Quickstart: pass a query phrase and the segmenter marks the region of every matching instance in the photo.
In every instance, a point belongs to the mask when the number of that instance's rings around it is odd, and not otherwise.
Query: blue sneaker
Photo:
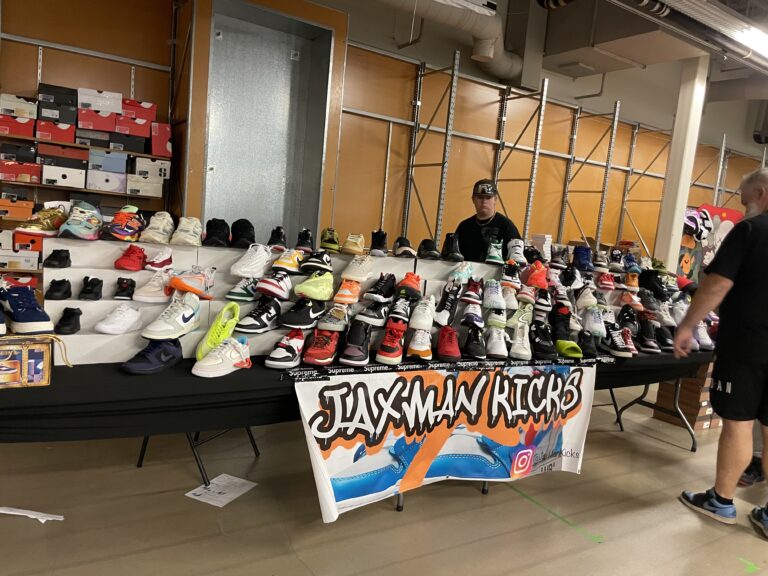
[[[404,476],[413,459],[422,445],[423,441],[408,443],[402,436],[388,449],[383,449],[373,455],[368,455],[364,446],[359,447],[354,456],[354,464],[342,472],[345,476],[330,478],[336,502],[340,502],[355,499],[354,505],[375,501],[398,492],[399,482]]]
[[[468,479],[510,479],[509,465],[502,461],[500,456],[481,441],[482,434],[470,432],[460,425],[452,434],[441,449],[440,453],[432,462],[424,478],[444,478],[448,477]]]
[[[590,247],[586,246],[575,246],[573,253],[573,266],[577,269],[583,272],[594,272],[594,267],[592,259],[592,252]]]
[[[706,492],[698,493],[683,491],[678,499],[685,505],[691,509],[722,523],[729,524],[736,524],[736,508],[734,504],[725,505],[718,502],[715,497],[714,488],[710,488]]]
[[[136,354],[133,358],[122,364],[121,368],[127,373],[143,375],[150,374],[155,374],[178,363],[182,358],[182,350],[181,345],[178,339],[170,340],[150,340],[147,346]]]
[[[768,510],[765,508],[756,507],[750,512],[749,519],[757,533],[765,538],[768,538]]]
[[[66,238],[72,238],[86,240],[97,240],[99,239],[103,221],[100,211],[95,207],[88,203],[83,201],[75,201],[71,210],[68,220],[59,228],[59,237]]]
[[[10,329],[17,334],[52,333],[54,328],[51,319],[36,300],[33,288],[25,286],[0,287],[0,302],[10,317]]]
[[[642,270],[633,254],[629,253],[625,254],[623,259],[624,267],[625,272],[630,273],[634,273],[638,274],[642,273]]]

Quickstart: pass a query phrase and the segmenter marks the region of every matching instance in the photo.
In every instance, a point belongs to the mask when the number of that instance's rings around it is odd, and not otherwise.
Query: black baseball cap
[[[489,179],[483,179],[478,181],[474,184],[472,196],[498,196],[498,191],[493,181]]]

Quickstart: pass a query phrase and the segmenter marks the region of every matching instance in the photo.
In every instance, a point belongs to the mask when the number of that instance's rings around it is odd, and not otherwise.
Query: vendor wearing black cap
[[[472,200],[477,214],[459,223],[456,231],[459,241],[460,249],[466,260],[478,262],[485,261],[489,243],[492,240],[501,241],[505,261],[507,257],[507,244],[512,239],[520,239],[520,234],[514,223],[503,215],[496,212],[496,204],[498,193],[497,189],[492,180],[484,179],[476,182],[473,188]]]

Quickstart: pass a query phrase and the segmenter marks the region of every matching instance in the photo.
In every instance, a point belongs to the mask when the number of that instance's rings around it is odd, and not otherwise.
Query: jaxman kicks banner
[[[595,366],[546,365],[542,366],[501,366],[494,368],[463,370],[422,370],[332,375],[317,381],[296,381],[296,388],[324,521],[334,522],[340,513],[442,480],[510,481],[549,471],[579,472],[594,390]]]

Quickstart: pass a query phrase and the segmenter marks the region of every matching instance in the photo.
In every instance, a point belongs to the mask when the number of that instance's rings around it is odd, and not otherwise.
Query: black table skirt
[[[280,372],[264,368],[257,359],[253,368],[239,371],[222,378],[206,379],[193,376],[190,372],[193,362],[190,358],[157,376],[131,376],[118,371],[117,364],[85,365],[72,368],[54,367],[52,385],[45,387],[0,390],[0,442],[60,441],[125,437],[224,429],[277,423],[299,419],[299,411],[292,380]],[[693,374],[699,365],[711,361],[712,354],[695,354],[683,361],[677,361],[670,355],[645,356],[598,365],[597,389],[639,385]]]

